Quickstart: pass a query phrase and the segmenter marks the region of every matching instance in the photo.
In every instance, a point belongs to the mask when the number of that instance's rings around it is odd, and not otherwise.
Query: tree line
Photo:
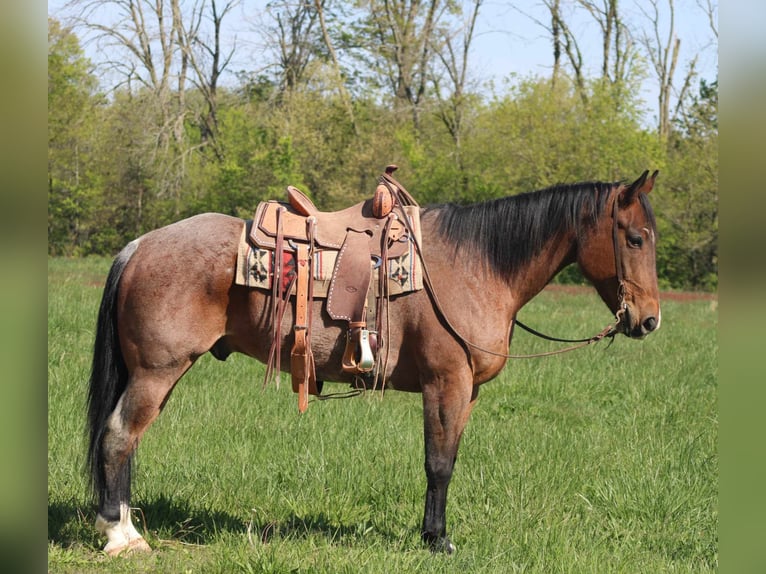
[[[480,201],[569,181],[632,179],[645,169],[660,169],[658,193],[652,195],[659,226],[658,270],[663,287],[712,290],[717,287],[718,219],[717,78],[699,78],[694,58],[678,73],[679,38],[660,34],[658,0],[647,2],[648,34],[627,27],[618,0],[544,1],[547,19],[535,20],[552,41],[550,74],[511,78],[500,87],[479,84],[470,73],[469,56],[483,2],[439,0],[273,1],[265,5],[256,24],[264,42],[247,68],[231,69],[249,50],[226,40],[226,29],[243,18],[238,0],[71,0],[66,23],[48,17],[48,242],[50,255],[112,254],[141,233],[196,213],[214,211],[249,218],[259,200],[283,197],[286,184],[306,190],[321,210],[339,209],[370,195],[385,164],[400,165],[399,177],[422,204]],[[588,76],[571,20],[573,6],[594,18],[603,34],[602,66],[597,76]],[[659,87],[656,124],[647,127],[640,88],[653,74]],[[81,38],[97,44],[104,58],[96,67],[85,55]],[[717,38],[713,7],[708,3],[712,34]],[[562,280],[580,280],[570,271]]]

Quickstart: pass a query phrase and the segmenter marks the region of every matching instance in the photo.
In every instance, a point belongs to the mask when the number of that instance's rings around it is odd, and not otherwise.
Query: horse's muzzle
[[[630,307],[626,305],[620,320],[618,327],[625,335],[631,338],[640,339],[644,338],[650,333],[658,329],[660,325],[660,318],[650,315],[634,322]]]

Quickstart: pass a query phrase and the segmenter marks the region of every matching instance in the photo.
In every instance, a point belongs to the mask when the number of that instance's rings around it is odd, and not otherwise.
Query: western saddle
[[[376,365],[383,301],[387,301],[388,260],[402,256],[419,240],[419,220],[413,227],[413,219],[419,217],[419,205],[392,175],[398,166],[390,165],[380,177],[373,198],[337,212],[320,212],[306,195],[291,185],[287,189],[288,202],[268,201],[258,204],[248,239],[257,247],[273,252],[271,273],[272,307],[272,344],[267,367],[266,379],[280,370],[282,318],[291,293],[295,293],[295,320],[290,369],[293,391],[297,393],[299,412],[305,412],[309,394],[320,395],[322,382],[316,380],[314,361],[311,349],[311,313],[313,297],[314,255],[317,251],[337,251],[327,296],[326,310],[332,319],[346,321],[348,325],[342,368],[344,372],[369,377]],[[288,274],[285,259],[294,261],[295,273]],[[373,285],[373,271],[378,268],[378,286]]]

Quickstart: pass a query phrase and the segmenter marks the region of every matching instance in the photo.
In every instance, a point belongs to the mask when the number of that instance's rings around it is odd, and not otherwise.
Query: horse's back
[[[219,213],[201,213],[173,223],[146,233],[137,240],[139,244],[152,244],[160,242],[165,245],[179,247],[194,248],[203,246],[209,242],[222,242],[218,244],[224,246],[225,242],[233,241],[235,249],[244,223],[243,219]]]

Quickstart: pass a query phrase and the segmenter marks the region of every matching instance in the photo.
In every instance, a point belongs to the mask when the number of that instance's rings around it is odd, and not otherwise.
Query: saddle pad
[[[271,291],[273,270],[273,251],[253,246],[248,240],[250,221],[243,228],[239,243],[235,279],[236,284],[248,287],[263,289]],[[390,295],[397,295],[423,289],[422,268],[414,246],[409,242],[409,248],[402,256],[388,259],[389,273],[388,287]],[[315,250],[313,263],[314,285],[313,298],[326,298],[329,290],[338,252],[333,250]],[[372,283],[378,296],[378,269],[373,269]],[[284,256],[292,258],[294,254],[285,251]]]

